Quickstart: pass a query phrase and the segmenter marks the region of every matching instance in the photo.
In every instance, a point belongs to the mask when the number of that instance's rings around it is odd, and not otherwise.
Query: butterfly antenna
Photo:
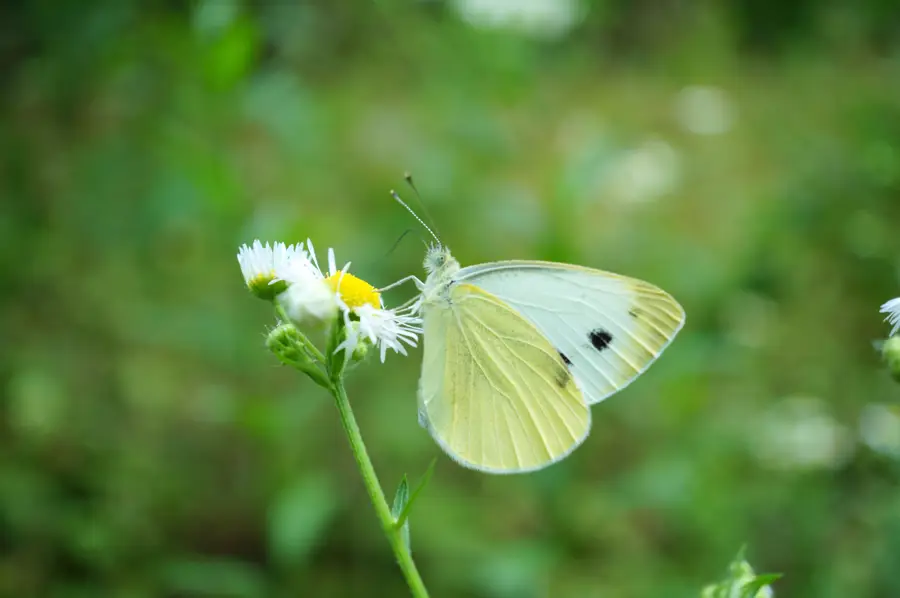
[[[432,228],[436,231],[438,230],[435,220],[429,212],[427,205],[423,200],[413,180],[412,174],[408,171],[404,173],[404,178],[407,184],[413,191],[423,211],[423,213],[426,218],[431,224]]]
[[[440,240],[430,227],[406,204],[393,189],[390,193],[393,198],[409,212],[425,229],[435,240],[440,246],[441,244]]]
[[[404,231],[395,242],[391,247],[389,251],[387,252],[385,257],[391,255],[400,243],[408,234],[417,232],[416,229],[411,228]]]

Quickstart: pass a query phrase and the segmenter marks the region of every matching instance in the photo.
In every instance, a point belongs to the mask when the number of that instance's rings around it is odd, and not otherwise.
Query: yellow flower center
[[[260,273],[247,281],[248,289],[255,295],[260,298],[271,301],[279,294],[285,291],[287,287],[287,283],[280,281],[274,284],[270,284],[275,277],[275,272],[273,270],[267,273]]]
[[[275,273],[273,269],[269,272],[265,273],[260,273],[250,279],[247,283],[249,287],[263,287],[269,284],[271,280],[275,278]]]
[[[365,281],[348,273],[338,272],[324,280],[334,292],[340,292],[341,298],[351,310],[357,309],[367,304],[380,309],[380,296],[376,288]]]

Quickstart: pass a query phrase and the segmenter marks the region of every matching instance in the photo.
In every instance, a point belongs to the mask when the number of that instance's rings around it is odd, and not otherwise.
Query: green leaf
[[[747,583],[742,587],[741,594],[741,598],[755,598],[761,588],[772,583],[782,577],[782,574],[778,573],[774,573],[770,574],[765,574],[757,576],[751,581]]]
[[[399,527],[405,524],[413,505],[421,492],[427,484],[433,473],[436,464],[437,458],[433,458],[425,472],[419,481],[399,515],[395,515],[395,527]]]
[[[234,559],[205,557],[198,555],[182,555],[164,563],[159,571],[160,583],[166,593],[177,595],[188,595],[200,598],[226,597],[231,598],[259,598],[269,594],[265,575],[256,565]]]
[[[733,575],[740,575],[746,565],[746,551],[747,545],[743,544],[739,549],[737,554],[729,565],[729,572]]]
[[[395,521],[403,511],[409,499],[409,488],[406,475],[404,475],[395,493],[391,511]]]
[[[315,383],[324,388],[330,390],[332,386],[332,383],[326,375],[315,365],[308,365],[310,366],[299,367],[297,368],[311,378]]]
[[[394,525],[396,530],[399,527],[402,539],[407,551],[411,550],[410,545],[409,524],[408,519],[403,521],[401,525],[399,522],[399,516],[405,511],[410,499],[408,480],[405,474],[404,474],[394,496],[391,512],[395,521]]]

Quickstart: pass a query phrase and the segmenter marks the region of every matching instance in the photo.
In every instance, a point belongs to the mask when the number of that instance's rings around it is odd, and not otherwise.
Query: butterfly
[[[585,440],[591,428],[591,406],[628,386],[659,357],[685,323],[685,313],[679,303],[663,290],[640,280],[579,266],[543,261],[498,261],[463,268],[432,232],[437,244],[429,248],[423,264],[428,276],[424,282],[414,279],[421,293],[416,302],[423,321],[423,360],[418,392],[418,420],[446,454],[465,467],[494,474],[530,472],[544,468],[566,457]]]

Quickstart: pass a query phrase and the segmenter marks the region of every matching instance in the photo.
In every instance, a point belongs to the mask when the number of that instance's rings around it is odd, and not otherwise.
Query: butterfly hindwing
[[[590,428],[590,409],[564,358],[530,320],[489,292],[472,284],[459,283],[450,287],[447,304],[435,303],[425,307],[423,369],[419,392],[420,419],[441,447],[452,457],[468,467],[494,473],[516,473],[540,469],[566,456],[584,440]]]
[[[506,261],[483,264],[462,269],[456,275],[456,280],[476,285],[528,318],[565,359],[581,386],[588,404],[594,404],[622,389],[649,367],[671,341],[683,325],[685,317],[683,309],[670,295],[649,283],[603,271],[557,263],[529,261]]]

